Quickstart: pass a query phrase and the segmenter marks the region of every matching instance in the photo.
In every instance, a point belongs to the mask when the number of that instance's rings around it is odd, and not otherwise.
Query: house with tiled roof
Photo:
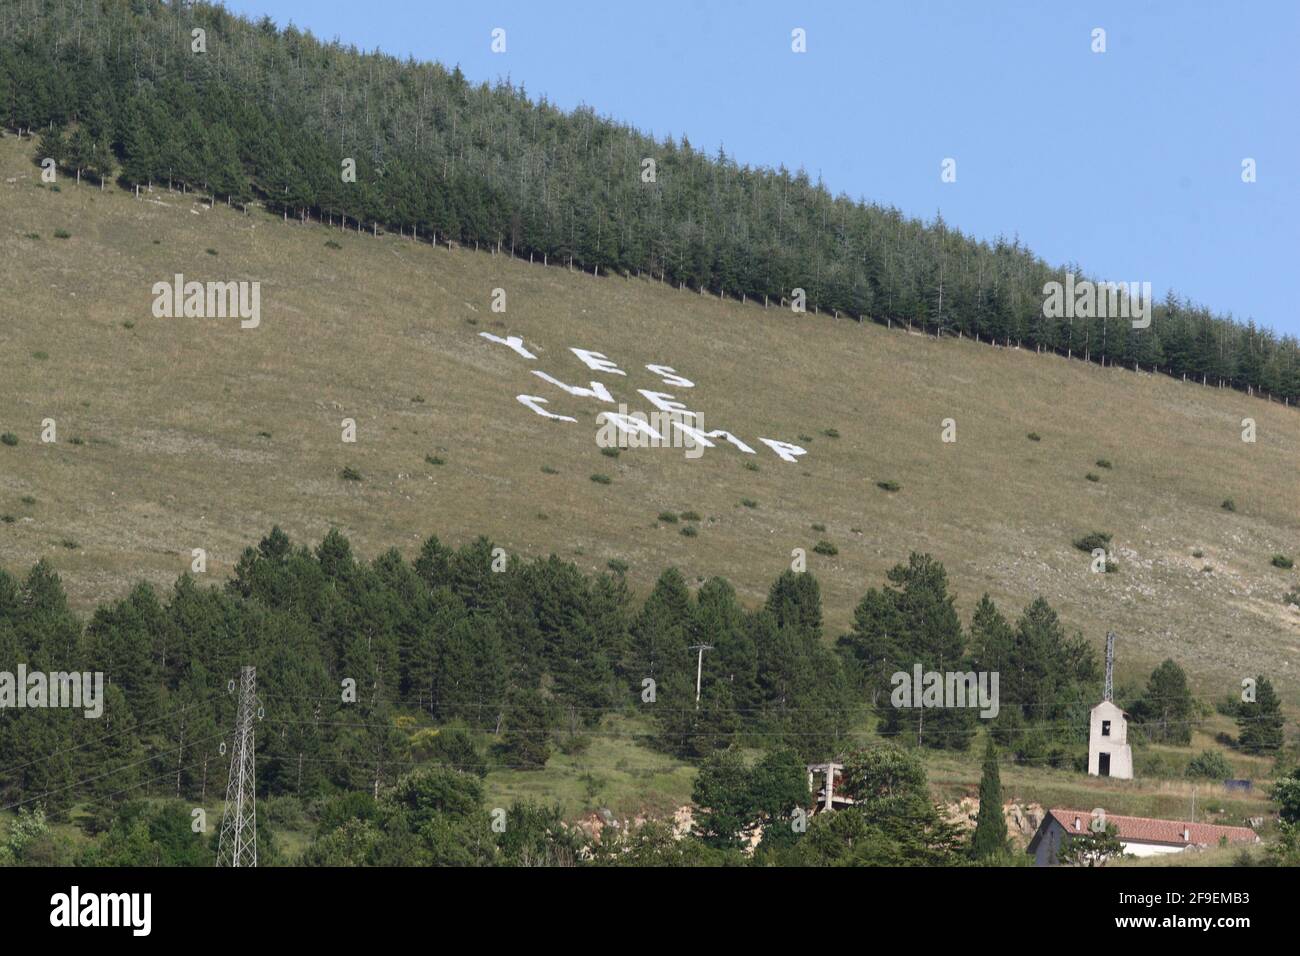
[[[1056,808],[1048,810],[1026,850],[1035,857],[1035,865],[1048,866],[1056,864],[1060,848],[1074,837],[1102,827],[1103,823],[1114,827],[1125,854],[1136,856],[1148,856],[1183,852],[1191,848],[1258,843],[1260,839],[1251,828],[1107,814],[1091,811]]]

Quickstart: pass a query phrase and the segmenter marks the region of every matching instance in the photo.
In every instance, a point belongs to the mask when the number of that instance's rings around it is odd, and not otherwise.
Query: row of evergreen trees
[[[761,607],[744,608],[725,579],[711,579],[693,591],[675,568],[664,572],[644,601],[635,602],[621,573],[588,574],[561,559],[508,559],[483,537],[453,551],[431,536],[411,562],[392,549],[369,562],[355,558],[345,537],[332,530],[315,549],[295,547],[278,527],[241,558],[225,586],[202,587],[184,574],[164,602],[144,583],[83,621],[70,611],[59,577],[42,561],[21,582],[0,570],[0,672],[103,671],[106,685],[102,717],[93,721],[72,709],[6,709],[0,725],[0,807],[40,808],[54,818],[88,805],[91,831],[120,826],[124,803],[147,794],[210,803],[224,793],[240,666],[258,667],[257,783],[260,795],[316,803],[365,794],[378,826],[403,778],[432,766],[478,780],[493,766],[532,770],[545,764],[553,746],[577,747],[611,728],[601,719],[614,712],[646,719],[643,743],[711,767],[701,798],[718,818],[706,826],[724,847],[746,826],[787,816],[803,762],[846,753],[874,715],[883,734],[932,748],[967,749],[978,726],[972,710],[896,708],[889,701],[889,678],[919,662],[925,670],[998,670],[1001,711],[988,730],[1016,760],[1059,763],[1081,747],[1100,683],[1094,654],[1079,635],[1068,636],[1046,601],[1035,599],[1012,625],[986,596],[963,629],[941,564],[921,554],[889,571],[889,585],[869,591],[855,611],[853,627],[833,647],[824,640],[820,593],[812,573],[783,572]],[[1156,740],[1186,744],[1196,712],[1181,669],[1166,661],[1131,705],[1140,729]],[[1284,735],[1275,693],[1261,677],[1258,703],[1241,706],[1243,750],[1275,753]],[[419,779],[440,790],[482,790],[448,777]],[[737,746],[769,751],[751,771],[740,758]],[[697,644],[712,645],[703,658],[696,703]],[[708,796],[710,786],[738,789],[724,801]]]
[[[0,726],[0,805],[38,801],[55,813],[88,796],[116,798],[140,788],[199,800],[224,791],[224,751],[235,712],[234,678],[244,664],[256,665],[262,721],[258,729],[258,785],[265,794],[312,797],[335,789],[380,792],[412,765],[435,759],[469,773],[486,773],[486,756],[473,741],[493,740],[499,765],[527,769],[544,765],[553,744],[580,743],[612,711],[650,717],[648,742],[683,757],[700,756],[744,739],[785,744],[811,756],[832,752],[849,731],[856,712],[836,654],[821,641],[821,598],[813,575],[787,572],[775,581],[765,607],[747,611],[727,581],[713,578],[693,593],[675,568],[665,572],[638,608],[621,574],[587,575],[566,561],[505,559],[483,538],[452,551],[430,537],[413,563],[391,550],[370,562],[358,561],[344,536],[333,530],[316,549],[295,548],[277,527],[255,548],[247,548],[225,588],[203,588],[185,574],[164,603],[147,583],[97,610],[85,625],[70,611],[58,576],[42,561],[20,582],[0,570],[0,672],[101,671],[107,676],[103,718],[90,721],[71,709],[14,709]],[[705,639],[714,647],[705,657],[697,707],[695,643]]]
[[[164,603],[147,583],[98,608],[86,625],[70,611],[59,579],[43,561],[20,582],[0,570],[0,672],[102,671],[107,685],[101,720],[67,709],[11,710],[0,725],[0,805],[40,803],[56,813],[91,795],[104,805],[145,790],[200,800],[223,792],[239,667],[256,665],[260,705],[258,786],[264,794],[313,798],[335,790],[379,793],[407,769],[433,760],[481,777],[490,764],[527,770],[545,765],[553,746],[583,746],[611,712],[648,717],[645,742],[684,759],[701,759],[739,743],[788,750],[801,759],[825,759],[846,749],[867,719],[876,719],[881,733],[930,748],[968,749],[979,722],[974,709],[898,707],[890,700],[892,674],[914,670],[998,672],[1000,713],[989,725],[995,740],[1021,761],[1065,763],[1086,740],[1088,710],[1100,699],[1096,655],[1079,634],[1070,637],[1047,602],[1035,598],[1012,625],[986,595],[963,628],[941,564],[916,553],[888,573],[889,585],[868,592],[855,611],[853,628],[831,646],[824,640],[819,587],[813,574],[785,571],[775,580],[762,607],[746,609],[725,579],[713,578],[693,592],[677,569],[666,570],[638,607],[621,573],[589,575],[562,559],[507,559],[484,537],[453,551],[431,536],[412,563],[393,549],[368,562],[355,558],[345,537],[332,530],[315,550],[296,548],[279,528],[245,551],[225,587],[202,588],[186,574]],[[1139,732],[1156,741],[1186,744],[1197,713],[1181,668],[1165,661],[1143,691],[1125,692]],[[1282,725],[1272,688],[1260,677],[1260,705],[1244,716],[1242,748],[1263,753],[1281,746]],[[695,645],[711,645],[700,663]]]
[[[855,609],[853,629],[838,641],[860,693],[882,713],[881,733],[906,736],[911,742],[940,749],[967,749],[979,722],[976,709],[898,708],[890,705],[891,676],[899,672],[911,674],[916,661],[935,671],[998,673],[999,712],[991,724],[997,739],[1025,759],[1040,760],[1053,753],[1062,759],[1070,745],[1086,741],[1089,711],[1098,701],[1100,673],[1094,653],[1081,634],[1067,635],[1055,611],[1040,597],[1035,599],[1012,626],[986,594],[978,601],[968,630],[963,627],[955,608],[955,596],[949,593],[945,568],[928,555],[912,554],[907,565],[899,565],[888,571],[889,586],[870,590]]]
[[[803,287],[810,308],[1042,348],[1107,364],[1121,363],[1300,401],[1300,344],[1170,296],[1155,308],[1151,328],[1136,330],[1124,319],[1043,317],[1043,283],[1064,280],[1066,269],[1050,267],[1014,240],[978,241],[936,219],[928,223],[827,190],[800,171],[756,169],[698,151],[687,140],[657,139],[581,108],[568,114],[508,83],[472,85],[460,72],[323,42],[294,28],[237,18],[218,6],[150,0],[34,0],[0,11],[0,121],[14,129],[44,131],[42,152],[69,169],[133,186],[165,183],[242,203],[256,198],[285,214],[376,231],[380,226],[421,238],[498,246],[515,254],[607,271],[640,272],[712,293],[778,300]],[[206,52],[192,52],[193,28],[206,30]],[[355,183],[342,179],[345,158],[356,162]],[[656,162],[652,183],[643,174],[646,158]]]

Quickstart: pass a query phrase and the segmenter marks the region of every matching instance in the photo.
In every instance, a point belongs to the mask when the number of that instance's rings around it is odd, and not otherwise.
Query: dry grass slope
[[[486,254],[351,233],[202,205],[162,189],[143,202],[115,189],[40,187],[30,141],[0,140],[0,430],[18,434],[19,445],[0,448],[0,515],[0,564],[15,573],[50,557],[80,607],[121,594],[140,577],[167,588],[201,546],[217,579],[276,521],[301,542],[338,525],[367,556],[394,545],[411,554],[430,532],[456,544],[480,532],[524,556],[554,552],[597,570],[620,558],[641,590],[668,564],[694,579],[723,574],[753,603],[801,546],[821,583],[832,635],[847,625],[855,602],[912,549],[929,551],[947,565],[964,615],[985,590],[1011,613],[1040,593],[1095,643],[1118,631],[1121,678],[1142,678],[1164,656],[1180,661],[1204,696],[1230,694],[1242,675],[1267,672],[1294,694],[1300,662],[1300,617],[1279,601],[1298,574],[1269,566],[1273,553],[1300,554],[1300,413],[1236,394],[1126,371],[716,300],[638,279],[596,277]],[[651,410],[635,388],[667,390],[760,450],[753,458],[723,445],[692,461],[669,449],[639,449],[604,458],[595,443],[597,402],[568,395],[530,374],[535,367],[573,385],[599,378],[629,407]],[[193,280],[260,280],[262,327],[244,332],[235,320],[153,318],[151,285],[178,272]],[[1119,573],[1096,575],[1071,540],[1093,529],[1112,532]],[[590,374],[568,347],[601,350],[629,376]],[[544,421],[513,399],[519,392],[547,397],[550,411],[579,419],[578,425]],[[804,443],[808,457],[787,465],[756,441],[760,436]],[[692,391],[662,386],[645,364],[668,364],[697,383]],[[478,332],[521,335],[539,359],[531,364]],[[655,519],[663,510],[700,512],[698,537]],[[40,422],[57,419],[58,444],[39,443]],[[1241,419],[1257,419],[1258,443],[1241,442]],[[342,444],[340,421],[356,419],[359,442]],[[504,316],[489,310],[496,287],[509,295]],[[957,443],[941,442],[943,419],[957,420]],[[820,538],[836,545],[833,556],[811,553]],[[343,467],[359,470],[362,482],[340,480]]]

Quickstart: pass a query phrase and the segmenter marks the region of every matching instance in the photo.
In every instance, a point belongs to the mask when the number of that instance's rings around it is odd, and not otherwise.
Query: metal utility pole
[[[697,669],[697,685],[696,708],[698,711],[701,695],[702,659],[704,651],[714,649],[713,645],[701,644],[692,645],[688,648],[698,650]]]
[[[1109,702],[1113,702],[1113,673],[1115,633],[1112,631],[1107,634],[1105,673],[1103,700]]]
[[[255,790],[254,725],[256,706],[255,667],[246,666],[241,669],[239,699],[229,775],[216,866],[257,867]]]

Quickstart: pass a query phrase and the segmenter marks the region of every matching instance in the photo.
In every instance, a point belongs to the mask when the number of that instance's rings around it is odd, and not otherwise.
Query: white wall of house
[[[1109,767],[1108,776],[1120,779],[1133,779],[1131,747],[1127,744],[1127,722],[1123,711],[1110,701],[1103,701],[1091,710],[1090,721],[1088,774],[1100,776],[1101,754],[1109,754]]]
[[[1176,846],[1135,842],[1130,843],[1122,842],[1124,853],[1130,855],[1138,857],[1145,857],[1185,852],[1187,848],[1183,846]]]

